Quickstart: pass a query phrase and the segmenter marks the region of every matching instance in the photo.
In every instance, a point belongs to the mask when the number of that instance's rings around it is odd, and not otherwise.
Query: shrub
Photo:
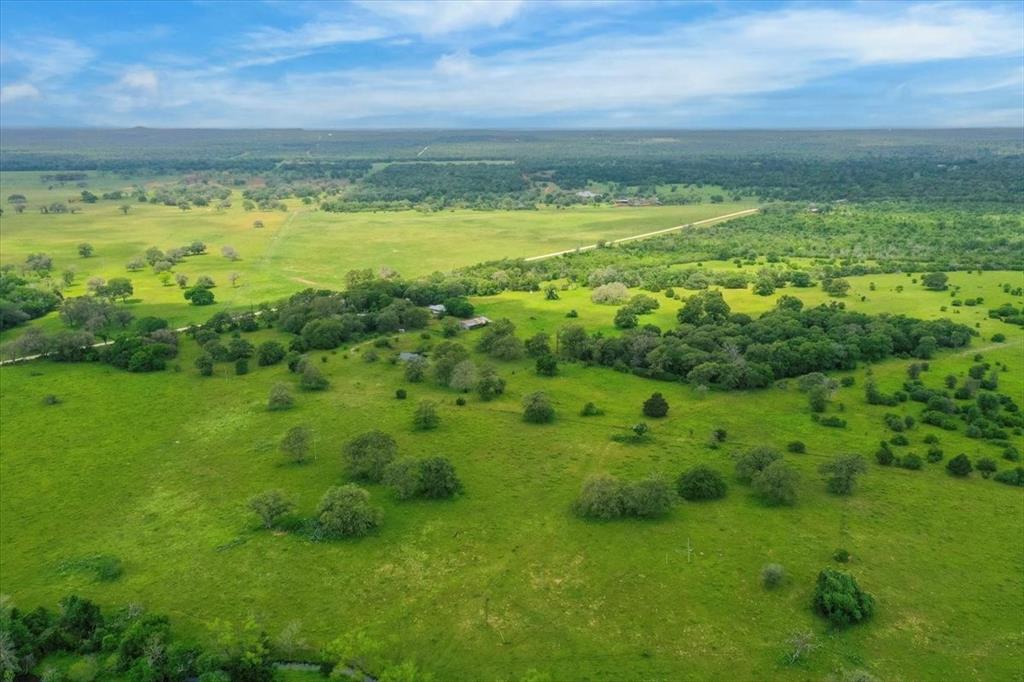
[[[56,395],[52,394],[48,394],[43,397],[42,402],[43,405],[50,406],[60,404],[60,399]]]
[[[266,341],[259,346],[257,350],[257,362],[259,366],[268,366],[276,364],[284,359],[286,352],[284,348],[280,343],[273,341]]]
[[[280,444],[280,448],[283,454],[284,454],[296,463],[303,463],[312,446],[313,436],[311,431],[308,427],[302,426],[294,426],[285,435]]]
[[[889,466],[895,463],[895,457],[887,443],[883,441],[880,445],[880,448],[876,451],[875,456],[877,463],[883,466]]]
[[[238,358],[235,363],[235,371],[236,375],[244,375],[248,373],[249,369],[248,364],[248,360],[245,358]]]
[[[655,476],[651,476],[623,487],[623,506],[625,515],[643,519],[660,517],[666,514],[671,508],[673,496],[670,486],[667,481]]]
[[[819,573],[812,603],[815,612],[824,617],[835,627],[842,627],[862,622],[870,618],[873,613],[875,604],[872,596],[861,590],[855,579],[847,573],[828,568]]]
[[[845,428],[847,424],[846,420],[834,415],[830,415],[819,419],[818,423],[824,426],[836,428]]]
[[[421,475],[419,461],[411,457],[402,457],[390,463],[386,468],[383,478],[383,482],[392,489],[398,499],[410,499],[416,496],[421,488]]]
[[[1012,445],[1007,445],[1009,446],[1005,447],[1002,453],[1002,458],[1012,462],[1020,461],[1021,457],[1019,452],[1016,447]]]
[[[936,463],[942,460],[944,456],[943,450],[939,448],[935,447],[930,447],[926,454],[926,460],[930,463]]]
[[[436,402],[425,400],[419,403],[413,417],[413,428],[420,431],[436,429],[440,422],[440,418],[437,411]]]
[[[683,498],[690,501],[696,501],[718,499],[725,496],[728,487],[720,473],[706,466],[697,466],[681,474],[677,481],[677,492]]]
[[[909,453],[901,458],[899,464],[900,467],[911,470],[920,470],[923,465],[923,461],[921,457],[914,453]]]
[[[1013,469],[1006,469],[995,474],[994,479],[996,481],[1007,485],[1016,486],[1024,486],[1024,467],[1019,467],[1019,466]]]
[[[456,475],[454,467],[448,459],[441,457],[431,457],[420,461],[419,465],[421,486],[418,495],[430,499],[439,499],[452,497],[462,490],[462,484]]]
[[[842,548],[837,548],[833,553],[832,557],[834,561],[841,563],[848,563],[850,559],[850,554],[846,549]]]
[[[752,486],[756,494],[767,504],[774,506],[795,504],[797,495],[797,484],[799,480],[799,475],[797,471],[780,460],[775,460],[752,478]]]
[[[591,294],[591,300],[595,303],[602,304],[617,305],[625,302],[628,298],[628,290],[624,283],[618,282],[607,283],[594,289]]]
[[[619,480],[605,474],[590,476],[583,484],[581,491],[574,504],[574,511],[582,517],[603,520],[609,520],[619,518],[624,514],[625,503],[623,486]]]
[[[583,417],[592,416],[599,416],[603,414],[603,410],[597,407],[595,403],[591,402],[587,402],[581,410],[579,415]]]
[[[774,462],[781,459],[782,455],[773,449],[765,447],[758,447],[736,457],[735,466],[735,475],[740,482],[749,483],[753,480],[754,476],[762,471]]]
[[[760,576],[762,585],[766,589],[771,590],[780,586],[784,583],[786,575],[783,565],[772,563],[764,566],[761,570]]]
[[[195,359],[194,364],[201,376],[212,376],[214,368],[214,362],[212,357],[208,354],[204,353]]]
[[[260,519],[265,529],[272,529],[280,519],[292,511],[295,506],[281,490],[270,490],[259,494],[250,499],[248,506]]]
[[[466,399],[460,396],[455,400],[455,404],[458,406],[464,406],[467,404]]]
[[[669,405],[660,392],[656,392],[647,400],[643,403],[643,414],[648,417],[657,418],[665,417],[669,409]]]
[[[793,441],[787,444],[787,451],[791,453],[806,453],[806,445],[801,441]]]
[[[351,484],[332,487],[324,494],[317,511],[317,529],[320,536],[325,538],[356,537],[367,535],[378,527],[382,521],[383,515],[381,509],[369,505],[370,495],[366,490]]]
[[[819,468],[819,472],[826,477],[826,488],[830,493],[838,495],[850,495],[854,491],[857,476],[866,471],[866,465],[861,455],[846,455],[837,457],[831,461],[822,464]]]
[[[550,400],[546,394],[542,392],[535,392],[525,396],[522,403],[524,409],[523,416],[525,421],[532,423],[549,423],[553,421],[555,417],[555,412]]]
[[[394,459],[397,453],[397,444],[391,436],[378,430],[374,430],[360,435],[347,442],[343,450],[343,457],[347,475],[356,480],[371,482],[381,482],[385,469]]]
[[[271,411],[280,411],[289,409],[294,406],[294,400],[289,389],[285,384],[277,383],[272,386],[269,394],[268,403],[268,409]]]
[[[909,445],[909,441],[907,437],[901,434],[897,434],[891,438],[889,442],[893,445],[900,446],[905,446]]]
[[[975,467],[981,474],[983,478],[988,479],[991,475],[997,471],[997,465],[994,459],[984,457],[977,460]]]
[[[947,462],[946,469],[949,474],[958,477],[965,477],[969,475],[973,469],[972,465],[966,454],[961,453]]]
[[[309,391],[318,391],[326,389],[329,385],[328,380],[318,368],[314,364],[307,363],[302,371],[299,384],[302,389]]]
[[[503,394],[505,389],[506,384],[505,380],[500,377],[493,368],[485,367],[480,373],[475,387],[478,395],[484,401],[489,401],[494,399]]]
[[[413,357],[405,363],[404,374],[405,380],[411,383],[420,383],[424,378],[428,368],[428,364],[425,358],[421,357]]]
[[[407,393],[405,389],[400,388],[395,391],[395,395],[396,399],[401,400],[405,400],[407,397]]]
[[[558,366],[557,359],[552,354],[546,354],[537,357],[535,367],[537,374],[543,376],[555,376],[558,371]]]

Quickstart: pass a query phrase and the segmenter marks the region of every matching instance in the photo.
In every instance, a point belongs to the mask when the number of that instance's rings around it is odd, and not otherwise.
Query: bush
[[[405,400],[407,397],[407,393],[405,389],[400,388],[395,391],[395,395],[396,399],[401,400]]]
[[[579,415],[583,417],[594,416],[599,416],[605,413],[592,402],[587,402],[581,410]]]
[[[212,376],[214,368],[214,362],[212,357],[208,354],[204,353],[195,359],[194,364],[201,376]]]
[[[850,555],[848,551],[844,548],[840,548],[835,550],[832,556],[833,560],[840,563],[848,563],[850,559]]]
[[[961,453],[947,462],[946,469],[949,474],[958,477],[965,477],[969,475],[973,469],[972,465],[966,454]]]
[[[677,492],[684,499],[691,501],[696,501],[718,499],[725,496],[728,487],[720,473],[706,466],[697,466],[681,474],[677,481]]]
[[[280,444],[280,448],[283,454],[284,454],[296,463],[300,463],[304,462],[307,455],[312,447],[313,437],[311,430],[307,427],[303,426],[293,426],[286,434]]]
[[[280,343],[273,341],[266,341],[259,346],[257,350],[257,362],[259,366],[268,366],[276,364],[284,359],[286,352],[284,348]]]
[[[785,581],[786,575],[783,565],[772,563],[764,566],[761,570],[760,576],[762,585],[766,589],[771,590],[781,586]]]
[[[475,387],[478,395],[483,401],[489,401],[494,399],[503,394],[505,389],[506,384],[505,380],[500,377],[493,368],[486,367],[481,370]]]
[[[347,475],[356,480],[371,482],[380,482],[383,478],[385,469],[394,459],[397,453],[397,444],[391,436],[378,430],[362,434],[351,440],[344,446],[343,457]]]
[[[329,385],[328,380],[318,368],[314,364],[307,363],[302,371],[299,384],[302,389],[309,391],[318,391],[326,389]]]
[[[325,493],[318,507],[316,520],[318,533],[323,538],[333,538],[356,537],[367,535],[378,527],[382,522],[383,514],[381,510],[369,504],[370,496],[366,490],[351,484],[332,487]]]
[[[48,394],[43,397],[42,402],[43,405],[50,406],[60,404],[60,400],[57,395],[52,394]]]
[[[441,457],[431,457],[420,461],[419,465],[421,486],[418,494],[424,498],[433,499],[451,498],[462,490],[462,484],[456,475],[454,467],[448,459]]]
[[[909,453],[901,458],[899,462],[900,467],[910,470],[920,470],[923,466],[923,461],[921,457],[914,453]]]
[[[607,520],[620,518],[624,514],[625,504],[623,486],[619,480],[605,474],[591,476],[584,482],[581,491],[574,504],[574,511],[581,516],[592,519]]]
[[[618,282],[607,283],[594,289],[591,294],[591,300],[595,303],[602,304],[617,305],[625,302],[628,298],[628,290],[624,283]]]
[[[806,453],[806,445],[801,441],[793,441],[787,444],[787,451],[791,453]]]
[[[854,491],[857,476],[866,471],[866,465],[861,455],[847,455],[837,457],[831,461],[822,464],[819,468],[819,472],[826,477],[826,488],[828,492],[838,495],[850,495]]]
[[[849,574],[829,568],[826,568],[819,573],[812,603],[816,613],[828,619],[833,627],[843,627],[865,621],[872,616],[875,604],[872,596],[861,590],[855,579]]]
[[[1015,467],[1017,468],[1004,470],[995,474],[994,479],[996,481],[1007,485],[1016,486],[1024,486],[1024,467]]]
[[[799,473],[794,469],[780,460],[776,460],[754,476],[751,483],[755,493],[767,504],[774,506],[784,505],[789,506],[795,504],[797,495],[797,485],[799,481]]]
[[[280,490],[271,490],[259,494],[250,499],[248,506],[260,519],[265,529],[271,529],[286,515],[294,509],[294,503]]]
[[[413,428],[419,431],[436,429],[440,422],[440,418],[437,411],[436,402],[425,400],[419,403],[413,417]]]
[[[895,463],[895,456],[889,447],[888,443],[882,442],[879,449],[876,451],[875,456],[877,463],[883,466],[889,466]]]
[[[664,480],[658,477],[652,476],[623,487],[623,503],[625,515],[643,519],[656,518],[667,514],[671,508],[673,497],[670,485]]]
[[[648,417],[657,418],[665,417],[669,409],[669,405],[660,392],[656,392],[647,400],[643,403],[643,414]]]
[[[235,363],[235,371],[236,375],[244,375],[248,373],[249,369],[248,364],[248,360],[245,358],[238,358]]]
[[[524,413],[523,411],[524,420],[531,423],[549,423],[553,421],[555,417],[555,412],[550,400],[546,394],[542,392],[535,392],[524,396],[523,403]]]
[[[543,376],[555,376],[558,371],[558,366],[557,359],[552,354],[546,354],[537,357],[535,367],[537,374]]]
[[[781,459],[782,455],[773,449],[765,447],[758,447],[736,457],[735,466],[735,475],[740,482],[749,483],[753,480],[754,476],[762,471],[774,462]]]
[[[280,411],[289,409],[294,406],[294,400],[289,389],[285,384],[277,383],[272,386],[269,394],[268,403],[268,409],[271,411]]]
[[[983,478],[988,479],[991,475],[997,471],[997,465],[994,459],[984,457],[977,460],[975,467],[981,474]]]
[[[418,383],[424,380],[428,367],[427,359],[420,357],[413,357],[405,363],[404,374],[405,380],[411,383]]]
[[[419,460],[409,457],[402,457],[390,463],[385,470],[383,482],[392,489],[398,499],[404,500],[414,498],[420,491],[422,484]]]

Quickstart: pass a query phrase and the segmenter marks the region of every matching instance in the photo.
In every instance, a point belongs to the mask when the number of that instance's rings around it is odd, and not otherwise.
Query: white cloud
[[[365,9],[384,18],[396,21],[407,32],[433,36],[462,32],[478,28],[496,28],[505,24],[521,13],[528,5],[520,0],[363,0],[357,4]]]
[[[36,87],[28,83],[16,83],[0,88],[0,104],[4,104],[23,99],[36,99],[40,97],[40,92]]]
[[[126,88],[147,93],[155,93],[159,85],[159,79],[157,73],[150,69],[139,67],[133,67],[124,72],[119,82],[120,85]]]
[[[15,69],[23,73],[25,79],[34,83],[68,76],[79,72],[91,62],[95,55],[94,51],[72,40],[41,37],[4,46],[2,52],[2,61],[7,69]]]

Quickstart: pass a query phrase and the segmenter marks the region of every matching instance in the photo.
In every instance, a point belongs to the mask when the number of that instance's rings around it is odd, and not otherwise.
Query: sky
[[[547,0],[396,1],[134,2],[27,2],[4,0],[0,5],[0,126],[329,128],[839,128],[1024,126],[1024,2],[679,2]]]

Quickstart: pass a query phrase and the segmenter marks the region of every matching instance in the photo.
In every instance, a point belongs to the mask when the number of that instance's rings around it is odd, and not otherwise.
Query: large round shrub
[[[581,516],[594,519],[608,520],[619,518],[624,514],[625,504],[623,486],[619,480],[607,475],[593,475],[585,481],[579,495],[574,504],[574,511]]]
[[[827,619],[834,627],[841,627],[862,622],[870,618],[874,610],[874,600],[871,595],[861,590],[855,579],[847,573],[828,568],[819,573],[813,599],[814,610]]]
[[[366,490],[351,484],[332,487],[324,494],[317,511],[317,526],[321,536],[326,538],[363,536],[371,532],[380,525],[383,515],[381,510],[369,504],[370,495]]]
[[[973,469],[972,464],[966,454],[961,453],[947,462],[946,468],[948,473],[954,476],[961,477],[965,477],[969,475]]]
[[[454,496],[462,490],[462,485],[455,472],[454,466],[448,459],[441,457],[431,457],[423,460],[419,463],[420,475],[420,495],[425,498],[434,499],[448,498]]]
[[[623,487],[623,498],[624,514],[637,518],[655,518],[665,515],[670,511],[673,499],[671,488],[668,482],[658,477],[652,476]]]
[[[668,403],[660,392],[656,392],[647,400],[643,403],[643,414],[648,417],[655,418],[665,417],[669,409]]]
[[[397,444],[391,436],[376,429],[358,436],[347,443],[344,448],[343,455],[347,474],[353,479],[371,482],[381,482],[387,465],[395,458],[397,451]]]
[[[726,483],[720,473],[706,466],[697,466],[681,474],[677,481],[677,490],[679,495],[686,500],[695,501],[717,499],[724,497],[727,489]]]
[[[766,503],[774,506],[795,504],[797,495],[797,486],[799,479],[799,473],[781,460],[773,462],[762,471],[755,475],[752,481],[752,486],[756,494]]]
[[[769,447],[757,447],[747,452],[739,455],[735,462],[735,475],[738,480],[745,483],[750,483],[756,474],[760,473],[772,463],[782,458],[781,454]]]
[[[546,394],[542,392],[534,392],[524,397],[523,402],[523,406],[524,410],[523,415],[525,421],[533,423],[548,423],[554,420],[555,412],[550,400]]]

